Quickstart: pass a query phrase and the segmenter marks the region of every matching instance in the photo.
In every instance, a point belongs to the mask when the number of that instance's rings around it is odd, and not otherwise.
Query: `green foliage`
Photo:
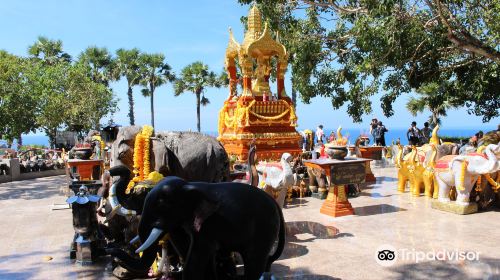
[[[108,87],[110,81],[112,81],[115,77],[113,69],[115,63],[111,55],[106,48],[101,48],[94,46],[90,46],[79,55],[77,63],[83,65],[90,74],[93,81],[97,83],[101,83]]]
[[[207,87],[215,87],[219,88],[223,85],[227,84],[228,79],[226,74],[222,73],[219,77],[212,71],[209,70],[208,66],[199,61],[197,61],[188,65],[182,69],[180,77],[175,81],[174,85],[175,97],[185,92],[190,92],[196,94],[197,116],[197,128],[199,132],[201,131],[200,116],[200,105],[206,106],[209,102],[209,99],[205,97],[204,92]]]
[[[414,116],[422,112],[427,109],[431,112],[431,116],[429,118],[429,122],[432,128],[433,127],[440,123],[440,116],[447,116],[446,112],[447,110],[456,106],[448,100],[449,98],[446,93],[450,91],[450,84],[446,82],[439,84],[435,82],[422,85],[417,91],[419,97],[410,97],[409,101],[407,102],[406,106],[409,112]]]
[[[446,136],[442,136],[438,137],[444,142],[450,142],[460,144],[460,143],[464,143],[464,144],[468,143],[470,138],[468,137],[464,137]]]
[[[63,51],[63,45],[61,40],[52,40],[47,38],[43,36],[39,36],[36,42],[28,48],[28,54],[34,59],[43,61],[44,63],[52,65],[61,62],[71,62],[71,56]]]
[[[19,139],[20,135],[36,131],[35,120],[36,104],[40,98],[36,95],[26,90],[25,86],[27,81],[24,74],[29,68],[29,62],[25,59],[14,56],[4,51],[0,50],[0,137],[11,142],[15,139]]]
[[[39,130],[45,131],[53,145],[57,129],[66,128],[80,132],[99,127],[100,119],[116,110],[116,101],[111,90],[107,85],[110,78],[105,77],[104,73],[111,73],[105,68],[112,64],[110,57],[105,49],[90,48],[81,55],[79,61],[75,63],[71,63],[69,55],[63,52],[61,41],[53,41],[41,36],[34,45],[29,47],[30,58],[24,58],[11,55],[4,51],[0,51],[0,123],[2,138],[11,141],[15,138],[20,139],[21,135]]]
[[[303,102],[308,103],[316,96],[330,98],[335,109],[347,104],[347,111],[354,121],[361,121],[363,114],[368,114],[373,110],[369,98],[383,89],[384,94],[380,101],[384,114],[388,117],[394,114],[392,105],[399,96],[418,90],[430,84],[445,84],[447,89],[442,98],[454,106],[467,106],[469,113],[483,117],[483,122],[500,115],[499,76],[500,0],[443,1],[439,0],[420,1],[416,0],[348,0],[334,1],[328,0],[297,1],[275,0],[238,0],[242,5],[256,2],[271,28],[280,32],[280,39],[287,47],[291,69],[292,93],[297,90]]]

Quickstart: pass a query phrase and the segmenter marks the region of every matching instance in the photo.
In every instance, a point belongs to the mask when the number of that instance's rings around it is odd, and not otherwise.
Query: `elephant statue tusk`
[[[147,239],[135,252],[138,253],[142,252],[151,246],[160,236],[163,232],[163,230],[157,228],[153,228],[148,238]]]
[[[138,234],[137,236],[132,239],[129,243],[130,245],[131,243],[131,245],[140,241],[140,238]]]
[[[109,191],[109,198],[110,204],[113,210],[112,211],[108,220],[110,219],[117,213],[122,216],[126,216],[135,215],[137,214],[135,210],[130,210],[123,207],[121,205],[118,200],[116,193],[116,183],[114,183],[111,187]]]

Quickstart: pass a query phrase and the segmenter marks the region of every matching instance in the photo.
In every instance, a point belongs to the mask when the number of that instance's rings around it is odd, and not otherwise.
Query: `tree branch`
[[[472,35],[467,31],[459,26],[460,30],[456,30],[450,23],[448,19],[444,14],[443,10],[445,10],[451,19],[453,20],[454,18],[449,9],[443,6],[440,0],[434,0],[436,3],[437,11],[442,23],[447,27],[448,31],[447,36],[448,40],[454,44],[458,48],[467,52],[473,53],[492,60],[500,61],[500,52],[490,47],[485,45],[478,39]],[[460,25],[456,20],[455,21],[456,25]]]
[[[367,9],[363,7],[351,8],[353,7],[344,7],[340,6],[333,0],[329,0],[329,3],[318,3],[313,1],[303,0],[302,1],[306,4],[307,4],[311,6],[328,8],[332,8],[337,12],[345,14],[361,13],[364,14],[368,13]]]

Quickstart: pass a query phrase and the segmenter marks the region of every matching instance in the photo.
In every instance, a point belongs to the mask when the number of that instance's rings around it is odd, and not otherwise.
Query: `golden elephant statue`
[[[434,168],[436,161],[444,156],[454,154],[458,154],[458,145],[453,143],[447,143],[439,144],[437,133],[439,126],[436,126],[433,130],[429,144],[426,144],[420,147],[413,147],[411,152],[404,156],[401,146],[398,146],[399,148],[396,160],[396,165],[398,168],[398,191],[403,192],[405,191],[406,182],[409,182],[410,192],[415,196],[420,196],[423,190],[426,197],[438,198],[438,186],[434,179]]]
[[[423,167],[416,158],[419,153],[419,148],[413,147],[411,152],[403,156],[403,150],[402,146],[398,144],[398,150],[395,164],[398,170],[398,192],[405,192],[406,184],[409,183],[409,188],[411,193],[416,196],[420,195],[420,191],[423,185],[423,179],[422,175],[424,171]]]

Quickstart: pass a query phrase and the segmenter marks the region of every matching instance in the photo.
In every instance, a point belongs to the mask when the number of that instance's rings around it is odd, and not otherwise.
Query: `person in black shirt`
[[[416,127],[417,124],[414,120],[411,124],[411,127],[408,129],[407,134],[407,138],[410,146],[411,145],[418,145],[419,143],[420,130]]]
[[[389,132],[388,131],[381,121],[379,121],[375,133],[375,142],[377,146],[384,146],[386,145],[385,140],[385,132]]]

